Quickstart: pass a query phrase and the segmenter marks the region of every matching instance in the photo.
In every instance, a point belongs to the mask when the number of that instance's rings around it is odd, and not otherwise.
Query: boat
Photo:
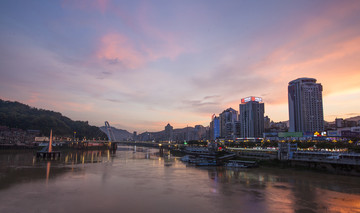
[[[209,155],[210,153],[209,149],[206,147],[186,147],[185,149],[185,153],[189,155]]]
[[[194,164],[197,166],[216,166],[218,165],[216,161],[217,160],[205,159],[201,159],[196,163]]]
[[[190,155],[186,155],[184,156],[180,159],[183,163],[184,162],[192,164],[196,164],[204,161],[207,159],[199,157]]]
[[[179,159],[183,162],[190,162],[190,156],[188,155],[186,155],[182,157]]]
[[[226,167],[235,168],[247,168],[256,167],[257,165],[258,164],[254,161],[249,161],[233,160],[229,160],[227,164],[226,163]]]
[[[235,154],[223,150],[219,151],[217,148],[216,144],[211,144],[207,147],[195,146],[185,147],[184,151],[187,155],[183,156],[180,160],[187,163],[194,164],[197,166],[215,166],[222,165],[225,160],[235,157]]]
[[[226,167],[237,168],[249,168],[248,166],[243,164],[239,162],[234,161],[236,160],[233,160],[229,161],[226,165]]]
[[[341,156],[340,154],[338,155],[332,155],[325,158],[329,159],[334,159],[339,160]]]

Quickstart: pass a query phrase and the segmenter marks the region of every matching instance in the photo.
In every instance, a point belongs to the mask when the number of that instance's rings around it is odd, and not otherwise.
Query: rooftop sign
[[[257,97],[252,96],[248,97],[241,99],[241,103],[246,103],[252,101],[258,102],[262,102],[262,98],[258,97]]]

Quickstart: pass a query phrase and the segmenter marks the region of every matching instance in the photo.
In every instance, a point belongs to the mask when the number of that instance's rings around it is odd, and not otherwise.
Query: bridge
[[[311,163],[320,164],[318,163],[346,165],[360,166],[360,154],[339,153],[307,151],[301,151],[297,150],[297,146],[281,143],[278,149],[269,149],[247,148],[240,148],[228,147],[228,149],[240,157],[267,160],[276,159],[284,161]],[[129,145],[133,146],[136,145],[141,146],[154,147],[162,149],[164,148],[183,147],[183,144],[177,144],[166,142],[137,141],[121,141],[117,140],[108,121],[105,121],[106,133],[108,137],[108,141],[94,141],[88,140],[87,143],[103,143],[108,146],[113,150],[117,149],[118,144]]]
[[[180,146],[177,144],[175,144],[167,142],[161,142],[141,141],[123,141],[117,140],[117,139],[114,134],[113,130],[108,121],[105,121],[105,126],[106,132],[105,132],[108,138],[108,140],[107,141],[101,140],[87,140],[86,143],[102,143],[106,144],[110,146],[110,149],[117,149],[117,145],[119,144],[128,145],[135,145],[151,147],[158,147],[167,148]]]
[[[139,146],[151,147],[158,148],[162,149],[167,148],[181,147],[185,145],[179,144],[170,143],[166,142],[167,143],[161,142],[139,141],[115,141],[95,140],[85,140],[87,141],[76,142],[78,148],[87,148],[103,146],[104,148],[108,148],[111,150],[116,150],[119,144],[120,145]]]

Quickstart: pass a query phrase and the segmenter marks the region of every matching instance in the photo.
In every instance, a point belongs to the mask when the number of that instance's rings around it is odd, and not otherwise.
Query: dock
[[[50,152],[46,151],[39,151],[36,153],[36,157],[38,158],[49,159],[53,159],[60,158],[60,156],[61,152],[59,151],[54,151]]]
[[[60,158],[60,151],[52,151],[52,129],[50,132],[50,140],[48,146],[43,148],[42,150],[37,152],[36,156],[37,158],[41,158],[51,160],[55,160],[56,158]]]

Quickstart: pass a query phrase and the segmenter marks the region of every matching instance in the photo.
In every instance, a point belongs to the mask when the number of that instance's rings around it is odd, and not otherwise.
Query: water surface
[[[288,169],[268,168],[240,169],[228,169],[221,167],[209,167],[201,168],[189,166],[165,152],[165,156],[160,156],[157,149],[138,147],[119,147],[115,154],[108,151],[63,152],[60,160],[51,162],[36,159],[32,152],[25,151],[17,152],[0,152],[0,212],[130,212],[226,212],[360,212],[360,178]]]

